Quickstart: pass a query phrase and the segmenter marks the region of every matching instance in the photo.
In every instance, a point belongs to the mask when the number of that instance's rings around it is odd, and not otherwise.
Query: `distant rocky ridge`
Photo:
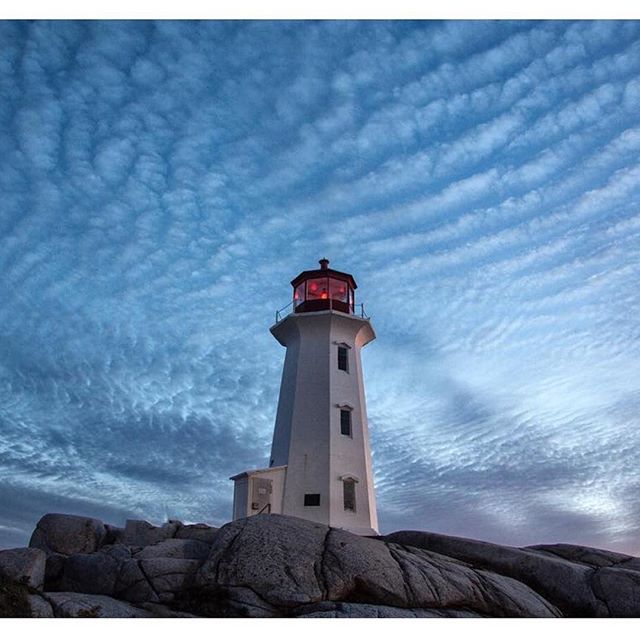
[[[39,521],[27,548],[0,551],[0,617],[546,617],[640,617],[640,559],[618,553],[566,544],[517,548],[424,532],[405,531],[369,538],[288,516],[265,514],[232,522],[219,529],[204,524],[186,525],[174,520],[158,527],[143,521],[128,520],[122,529],[91,518],[49,513]]]

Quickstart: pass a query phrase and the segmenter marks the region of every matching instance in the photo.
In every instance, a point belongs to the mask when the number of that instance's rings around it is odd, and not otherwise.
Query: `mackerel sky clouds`
[[[379,338],[363,352],[381,530],[415,528],[520,545],[564,541],[640,554],[640,61],[640,21],[498,22],[215,22],[3,22],[0,29],[0,547],[25,544],[37,518],[49,511],[89,514],[121,525],[126,517],[223,523],[231,519],[232,474],[267,464],[284,352],[268,332],[276,309],[290,301],[290,279],[326,254],[334,268],[353,273]]]

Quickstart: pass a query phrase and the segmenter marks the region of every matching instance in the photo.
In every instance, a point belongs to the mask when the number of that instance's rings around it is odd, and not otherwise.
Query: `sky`
[[[38,519],[47,511],[91,515],[120,526],[131,517],[158,523],[170,518],[221,525],[231,520],[233,486],[229,476],[268,464],[284,350],[269,333],[276,311],[291,300],[290,280],[326,255],[335,269],[352,273],[378,339],[362,350],[380,530],[419,529],[515,545],[569,542],[640,554],[640,67],[640,21],[480,21],[283,21],[117,22],[97,21],[0,21],[0,547],[25,546]]]

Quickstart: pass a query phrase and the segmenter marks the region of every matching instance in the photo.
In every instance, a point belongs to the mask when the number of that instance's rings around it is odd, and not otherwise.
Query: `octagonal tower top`
[[[295,313],[302,313],[332,309],[353,315],[355,308],[354,292],[357,287],[355,280],[351,274],[338,271],[329,268],[329,259],[323,258],[319,261],[320,269],[304,271],[291,281],[293,289],[293,307]]]

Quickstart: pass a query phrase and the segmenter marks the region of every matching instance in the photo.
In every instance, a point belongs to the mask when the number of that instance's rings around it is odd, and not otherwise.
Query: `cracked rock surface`
[[[640,616],[640,559],[609,551],[565,544],[517,548],[420,531],[400,531],[385,536],[365,537],[302,519],[268,513],[232,522],[219,529],[204,524],[186,525],[174,520],[160,526],[132,519],[123,527],[105,525],[96,519],[50,513],[39,521],[28,548],[0,551],[0,617],[290,617],[313,618],[383,617],[388,618],[491,617]]]

